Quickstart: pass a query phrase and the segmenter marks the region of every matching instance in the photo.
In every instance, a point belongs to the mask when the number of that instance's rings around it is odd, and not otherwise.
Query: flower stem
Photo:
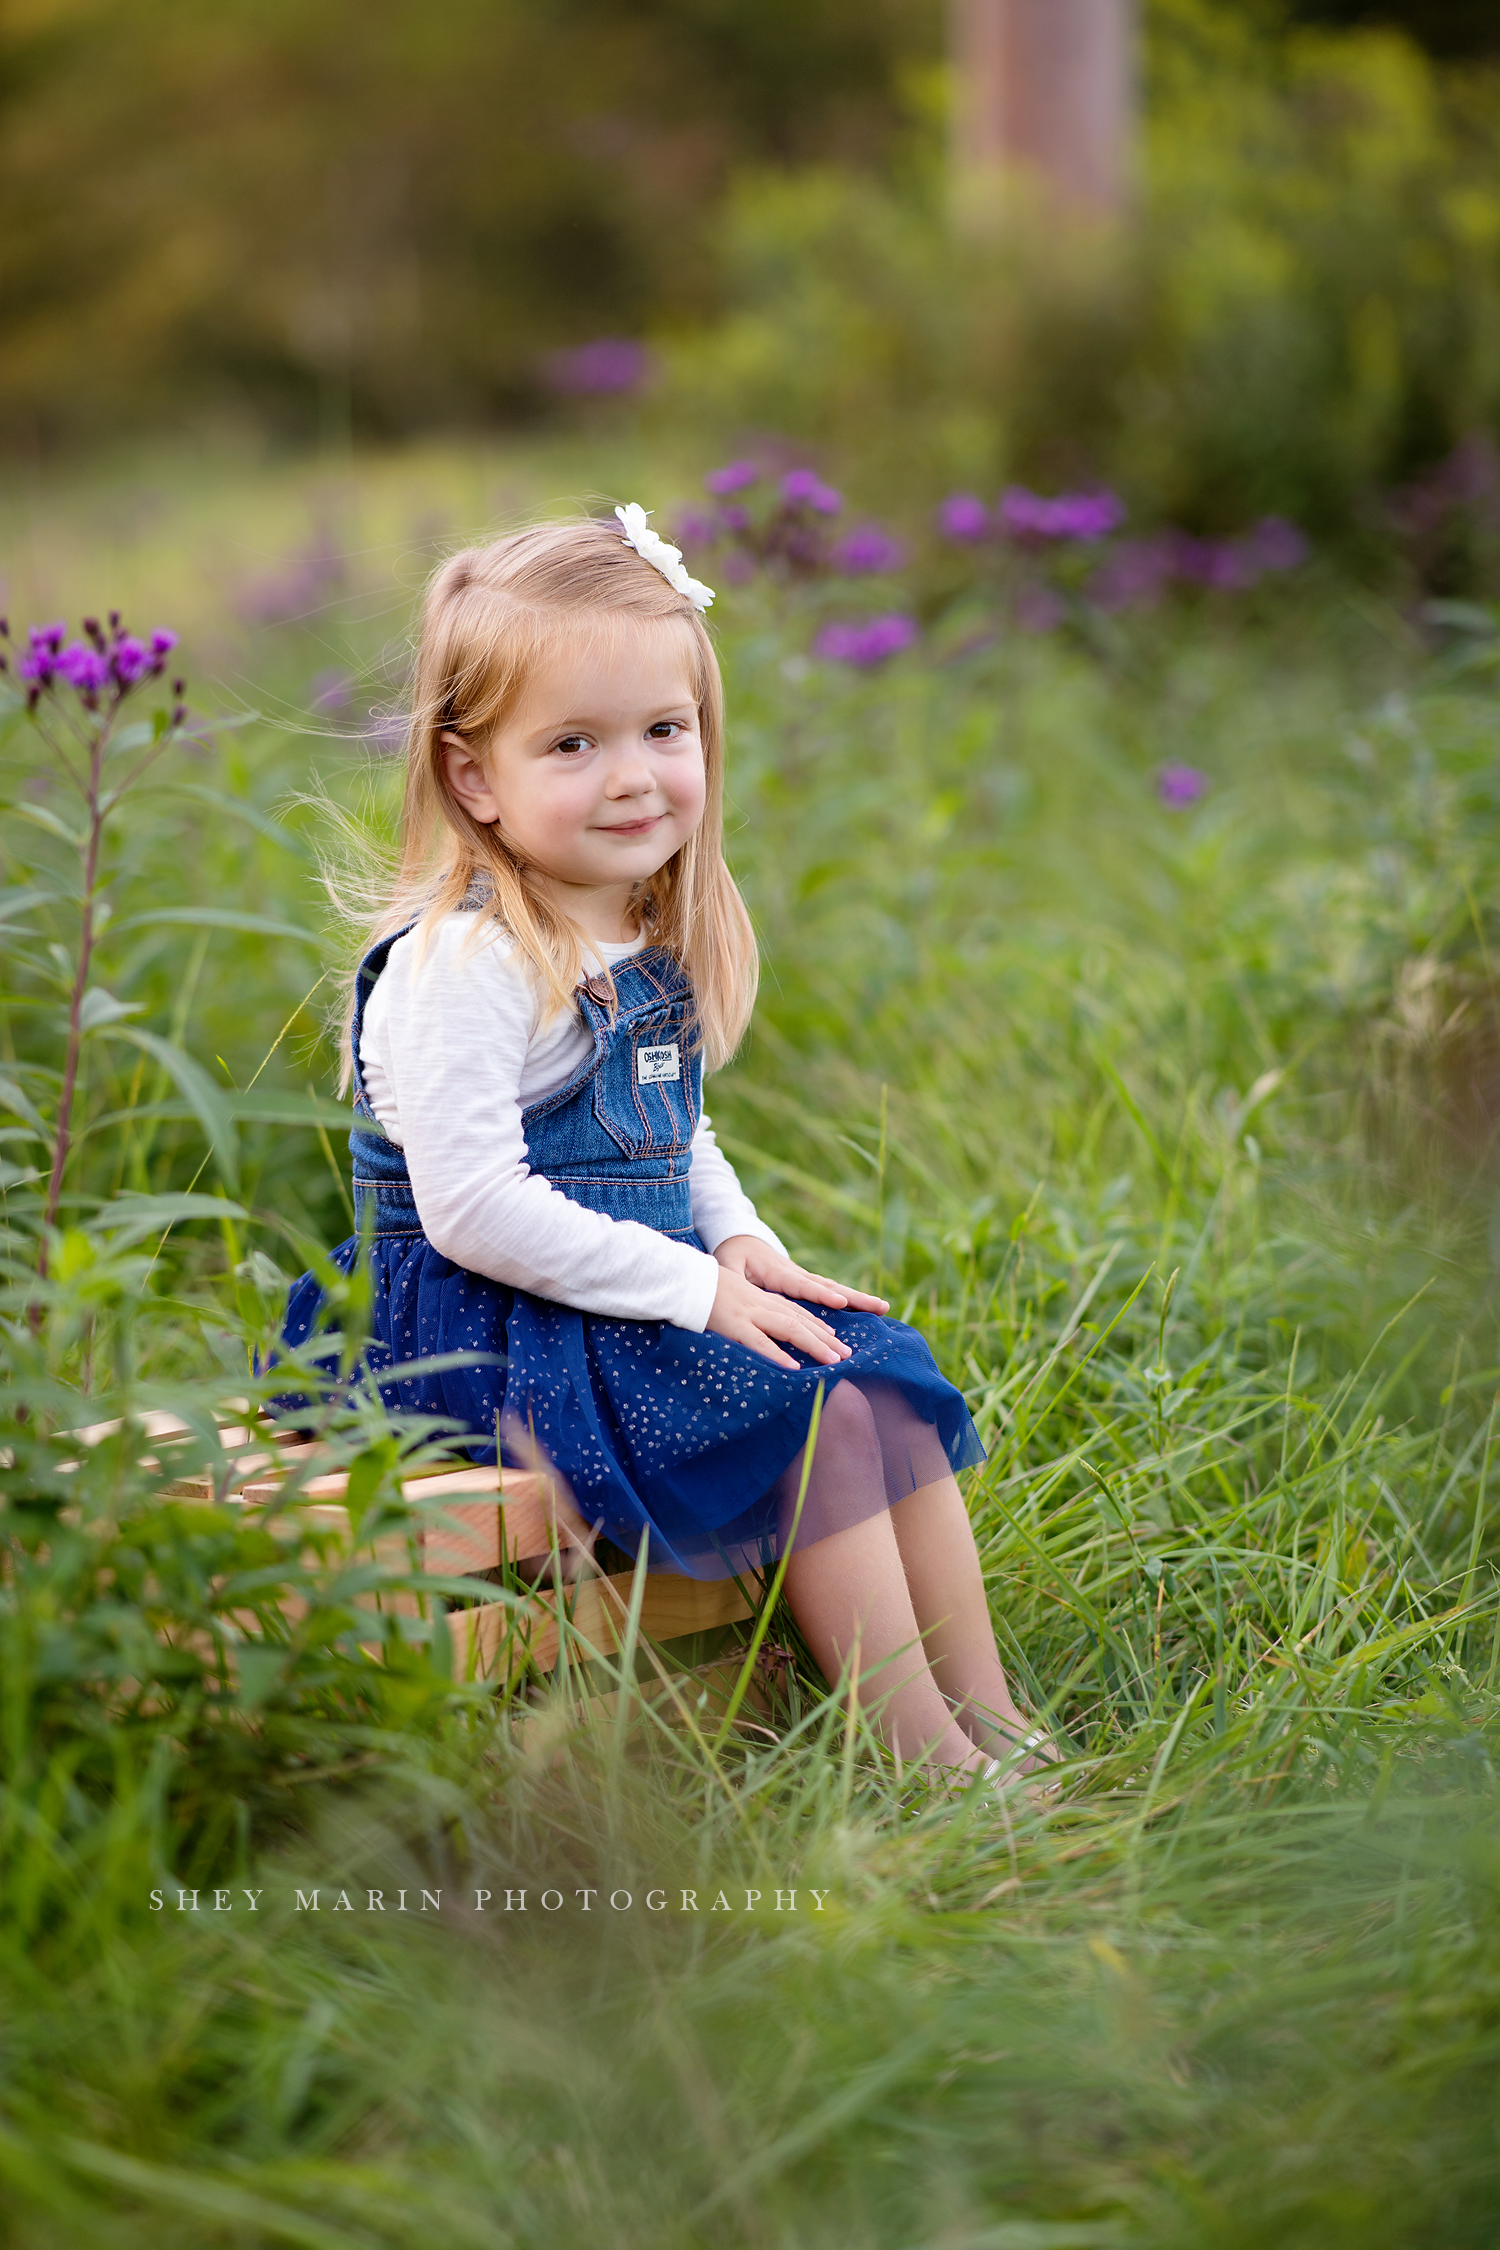
[[[83,848],[83,883],[81,925],[77,963],[70,998],[66,1055],[57,1115],[51,1171],[43,1217],[43,1232],[38,1265],[39,1278],[47,1278],[47,1233],[56,1222],[65,1167],[71,1140],[71,1122],[83,1033],[81,1019],[95,939],[95,907],[104,814],[101,802],[102,765],[111,722],[105,721],[90,745],[90,762],[86,798],[88,825]]]

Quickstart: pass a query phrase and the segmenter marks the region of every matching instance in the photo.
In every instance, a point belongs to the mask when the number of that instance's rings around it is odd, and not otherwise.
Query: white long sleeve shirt
[[[437,924],[423,952],[416,931],[397,940],[366,1004],[359,1049],[367,1100],[388,1137],[405,1155],[419,1218],[428,1240],[455,1263],[504,1283],[585,1310],[620,1318],[660,1320],[701,1332],[710,1316],[720,1270],[709,1252],[732,1235],[753,1234],[779,1250],[779,1240],[759,1219],[704,1115],[692,1141],[691,1215],[706,1252],[670,1240],[650,1227],[587,1210],[528,1170],[522,1110],[564,1085],[592,1053],[592,1036],[576,1007],[542,1025],[539,986],[498,925],[456,912]],[[600,947],[586,968],[615,964],[643,948],[642,940]]]

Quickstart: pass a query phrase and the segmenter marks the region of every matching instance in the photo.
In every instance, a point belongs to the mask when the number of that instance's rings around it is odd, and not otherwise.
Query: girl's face
[[[442,741],[449,788],[478,822],[494,825],[585,932],[608,942],[627,937],[632,886],[655,874],[699,828],[707,798],[704,758],[687,636],[672,624],[624,621],[610,634],[584,638],[537,668],[523,696],[482,751],[449,734]]]

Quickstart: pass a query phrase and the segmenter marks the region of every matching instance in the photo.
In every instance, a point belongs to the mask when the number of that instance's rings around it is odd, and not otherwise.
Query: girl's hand
[[[823,1304],[839,1309],[851,1308],[885,1315],[890,1309],[888,1301],[848,1287],[804,1269],[754,1235],[729,1237],[713,1252],[718,1263],[748,1279],[762,1289]]]
[[[884,1313],[889,1309],[886,1301],[810,1273],[754,1236],[737,1236],[722,1242],[713,1254],[723,1269],[708,1325],[710,1331],[735,1338],[782,1367],[795,1370],[799,1364],[777,1346],[789,1343],[820,1365],[836,1365],[851,1352],[825,1323],[791,1298],[802,1298],[833,1307]]]

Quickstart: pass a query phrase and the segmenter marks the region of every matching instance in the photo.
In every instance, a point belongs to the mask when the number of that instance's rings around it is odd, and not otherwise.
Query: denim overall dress
[[[358,970],[352,1030],[356,1125],[351,1135],[356,1222],[371,1229],[372,1329],[366,1364],[389,1409],[471,1433],[471,1458],[530,1466],[538,1450],[568,1485],[582,1514],[633,1557],[649,1525],[649,1565],[708,1579],[767,1564],[778,1551],[778,1485],[804,1446],[818,1386],[848,1379],[903,1398],[955,1470],[985,1458],[962,1396],[941,1376],[923,1339],[902,1322],[871,1314],[815,1308],[853,1352],[838,1368],[780,1369],[740,1342],[654,1320],[630,1321],[585,1312],[475,1274],[440,1254],[424,1235],[403,1151],[384,1136],[368,1104],[358,1057],[366,1004],[399,932],[370,950]],[[567,1083],[522,1112],[528,1168],[571,1199],[616,1221],[636,1221],[700,1251],[690,1197],[691,1142],[701,1113],[701,1064],[687,975],[665,949],[651,947],[614,965],[615,1006],[590,982],[575,993],[593,1051]],[[282,1331],[287,1346],[314,1344],[322,1293],[310,1273],[293,1286]],[[332,1252],[333,1264],[348,1272],[360,1252],[358,1233]],[[455,1352],[480,1355],[481,1364],[431,1369],[420,1364]]]

